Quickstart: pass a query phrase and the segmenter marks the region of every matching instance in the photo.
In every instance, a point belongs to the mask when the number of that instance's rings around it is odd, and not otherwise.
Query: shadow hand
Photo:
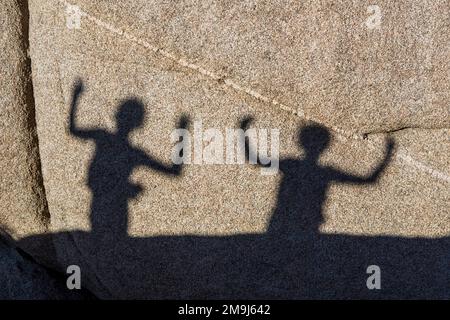
[[[388,137],[386,141],[386,157],[387,159],[391,157],[392,154],[395,147],[395,141],[392,137]]]
[[[81,79],[77,79],[77,80],[74,87],[74,96],[78,96],[84,91],[84,87],[83,83]]]
[[[247,130],[251,122],[253,122],[254,119],[250,116],[247,116],[241,120],[240,123],[240,127],[239,125],[240,129],[241,129],[245,131]]]
[[[190,119],[188,115],[184,114],[182,114],[177,125],[177,129],[185,129],[189,126],[190,122]]]
[[[141,184],[131,184],[130,187],[130,192],[129,197],[132,198],[136,198],[144,189]]]

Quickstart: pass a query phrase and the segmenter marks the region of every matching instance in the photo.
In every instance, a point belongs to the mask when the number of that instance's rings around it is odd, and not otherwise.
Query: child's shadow
[[[132,131],[142,126],[145,112],[143,104],[138,99],[130,99],[121,104],[116,114],[117,129],[115,133],[111,133],[103,129],[81,129],[76,124],[76,111],[78,99],[83,91],[83,86],[80,81],[75,87],[72,101],[70,119],[70,133],[76,137],[85,140],[91,140],[95,142],[95,154],[90,164],[88,174],[88,185],[92,193],[91,214],[91,227],[94,234],[107,236],[111,232],[116,237],[127,237],[128,219],[128,201],[136,197],[143,189],[141,185],[131,183],[129,179],[133,170],[140,166],[159,171],[170,176],[179,176],[181,172],[181,165],[174,165],[168,166],[154,159],[143,151],[130,144],[129,136]],[[186,128],[188,121],[187,116],[181,116],[177,128]]]
[[[92,139],[96,146],[95,154],[90,164],[87,183],[92,193],[91,214],[92,232],[74,231],[32,236],[22,240],[20,244],[29,248],[31,243],[42,243],[48,253],[54,247],[54,255],[49,262],[58,261],[56,268],[64,272],[69,264],[80,265],[83,276],[83,286],[95,289],[95,293],[102,298],[169,298],[182,299],[203,298],[242,299],[361,298],[450,298],[449,238],[434,239],[385,236],[378,237],[322,234],[318,229],[323,220],[323,205],[328,187],[332,181],[357,184],[375,183],[392,156],[393,142],[388,140],[385,157],[371,174],[366,177],[355,176],[318,164],[319,155],[327,148],[330,137],[328,130],[320,126],[308,126],[300,131],[299,142],[305,150],[304,159],[283,159],[279,162],[282,178],[277,201],[267,232],[262,234],[244,234],[228,236],[173,236],[131,237],[127,234],[128,201],[142,191],[142,187],[131,183],[128,178],[135,167],[142,166],[165,173],[170,178],[181,177],[181,165],[165,165],[130,144],[129,133],[143,124],[144,107],[135,98],[120,105],[117,115],[117,130],[114,134],[101,129],[90,130],[77,128],[75,119],[77,102],[82,90],[81,82],[75,87],[70,116],[70,133],[81,139]],[[369,290],[366,285],[368,265],[378,265],[382,272],[382,290]],[[189,120],[182,116],[177,128],[186,128]],[[244,129],[250,124],[250,118],[240,124]],[[250,154],[253,146],[247,145]]]
[[[381,174],[391,159],[395,141],[388,139],[384,158],[373,172],[366,176],[358,176],[343,172],[332,167],[319,165],[319,157],[327,148],[331,139],[328,129],[320,125],[315,124],[304,127],[299,131],[298,142],[303,149],[305,154],[304,158],[286,158],[280,160],[279,167],[282,174],[282,179],[278,191],[277,206],[272,215],[268,229],[268,234],[289,235],[300,233],[318,233],[320,226],[323,222],[323,206],[329,186],[333,182],[350,184],[365,185],[376,183]],[[246,143],[246,157],[257,160],[255,153],[247,138]],[[243,130],[247,129],[253,119],[247,118],[242,121],[240,126]],[[259,159],[257,161],[258,165],[270,167],[270,164],[263,165]]]

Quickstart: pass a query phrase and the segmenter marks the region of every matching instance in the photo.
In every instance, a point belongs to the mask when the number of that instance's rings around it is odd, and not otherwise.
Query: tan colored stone
[[[28,9],[25,1],[16,1],[2,0],[0,4],[1,26],[1,37],[0,42],[2,49],[0,64],[1,75],[0,82],[0,103],[1,107],[0,120],[1,135],[0,144],[0,229],[16,239],[32,234],[45,232],[49,222],[49,218],[41,176],[35,123],[29,59],[27,55],[28,46]],[[43,254],[40,242],[30,243],[26,249],[32,254],[38,256]]]
[[[405,127],[442,128],[449,126],[450,112],[449,106],[450,42],[448,19],[449,0],[389,1],[301,1],[276,2],[270,1],[185,1],[174,6],[170,1],[152,1],[140,0],[131,4],[120,2],[72,0],[89,15],[82,22],[87,24],[91,17],[101,20],[134,37],[136,41],[144,41],[178,59],[182,59],[211,73],[216,77],[237,83],[240,87],[257,92],[269,100],[273,99],[308,117],[349,132],[365,133],[399,129]],[[373,5],[379,9],[380,23],[377,28],[376,12]]]

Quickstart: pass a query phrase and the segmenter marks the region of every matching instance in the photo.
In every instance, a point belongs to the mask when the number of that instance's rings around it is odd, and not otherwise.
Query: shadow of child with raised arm
[[[319,156],[328,147],[330,140],[330,134],[327,128],[320,125],[310,125],[301,129],[299,133],[299,144],[303,147],[305,154],[304,159],[290,158],[281,159],[279,167],[283,175],[281,183],[278,190],[277,205],[274,211],[268,227],[268,234],[280,236],[291,236],[299,232],[319,234],[319,227],[324,222],[322,211],[328,188],[332,182],[355,184],[371,184],[375,183],[391,158],[394,145],[393,139],[388,139],[384,158],[369,176],[358,176],[343,172],[331,167],[319,165]],[[257,159],[253,149],[246,140],[246,156]],[[252,120],[250,117],[241,121],[240,127],[245,131]],[[259,165],[263,165],[259,160]]]
[[[70,133],[81,139],[94,141],[96,147],[94,156],[90,164],[88,175],[88,185],[92,193],[91,212],[91,221],[92,233],[99,240],[126,238],[128,223],[128,200],[135,198],[143,191],[142,185],[130,183],[129,177],[137,166],[144,166],[171,176],[180,176],[182,165],[175,165],[167,166],[148,155],[143,151],[130,144],[129,136],[132,131],[142,126],[144,119],[145,112],[143,104],[138,99],[129,99],[120,105],[116,114],[117,128],[116,132],[112,133],[102,129],[83,129],[76,126],[76,109],[79,98],[83,91],[83,83],[79,80],[75,86],[71,107],[70,120]],[[187,128],[188,118],[183,115],[179,121],[178,128]]]

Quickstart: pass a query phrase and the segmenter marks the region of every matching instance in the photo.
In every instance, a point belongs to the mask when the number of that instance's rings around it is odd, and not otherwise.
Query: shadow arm
[[[78,103],[79,98],[82,93],[84,89],[81,80],[78,80],[75,86],[71,103],[69,123],[69,130],[71,134],[75,136],[84,139],[88,139],[96,137],[96,130],[89,130],[78,128],[76,124],[76,111]]]
[[[164,164],[154,159],[150,156],[143,152],[139,152],[140,162],[143,165],[150,168],[169,175],[173,175],[177,176],[181,174],[182,170],[182,164],[173,164],[170,166]],[[178,125],[177,123],[177,128],[182,129],[186,129],[188,126],[190,121],[187,115],[182,115],[179,120]]]
[[[161,162],[154,159],[150,156],[143,152],[139,152],[139,163],[144,166],[157,171],[164,173],[164,174],[177,176],[181,174],[182,169],[182,165],[173,164],[171,165],[166,165]]]
[[[393,139],[388,139],[386,147],[385,157],[384,158],[373,172],[368,176],[358,176],[345,173],[337,171],[333,175],[333,180],[340,182],[346,183],[361,184],[368,184],[375,183],[378,179],[384,170],[391,159],[395,143],[394,143]]]

